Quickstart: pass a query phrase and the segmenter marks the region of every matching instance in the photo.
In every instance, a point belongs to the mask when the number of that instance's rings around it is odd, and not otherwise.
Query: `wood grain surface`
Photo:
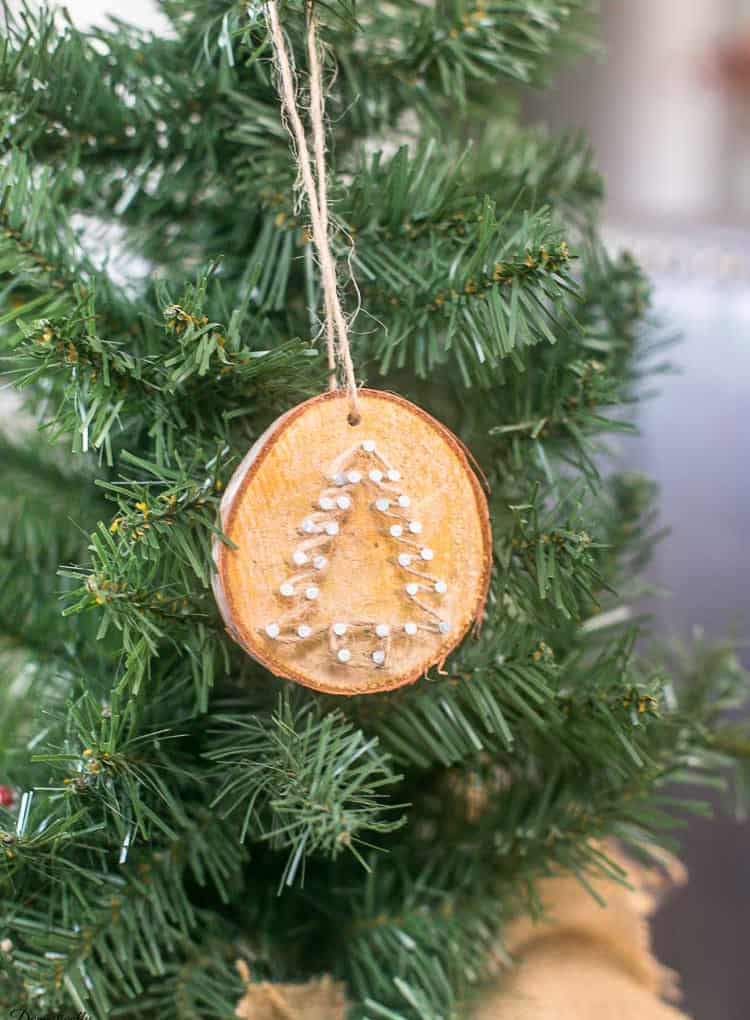
[[[384,392],[360,390],[361,423],[352,427],[347,420],[347,399],[340,391],[323,394],[285,413],[260,437],[234,474],[221,504],[221,527],[236,549],[217,540],[214,546],[216,597],[230,635],[273,673],[325,692],[341,694],[376,693],[409,684],[447,656],[481,615],[488,587],[491,563],[491,538],[486,498],[458,440],[440,423],[403,398]],[[309,563],[301,568],[292,558],[300,549],[309,553]],[[346,510],[321,511],[341,496]],[[379,513],[376,503],[387,498],[392,508]],[[329,536],[322,528],[335,520],[337,533]],[[399,565],[399,553],[413,557],[410,566]],[[311,563],[324,557],[326,568],[315,571]],[[396,493],[404,493],[408,507],[397,505]],[[404,533],[397,539],[391,533],[394,522]],[[409,584],[419,586],[418,597],[408,594]],[[306,520],[316,525],[312,535],[304,530]],[[298,628],[311,632],[305,641],[297,636]],[[356,479],[355,484],[342,477],[342,469]],[[312,600],[304,595],[313,586]],[[413,521],[420,532],[411,534]],[[338,468],[338,484],[331,481]]]

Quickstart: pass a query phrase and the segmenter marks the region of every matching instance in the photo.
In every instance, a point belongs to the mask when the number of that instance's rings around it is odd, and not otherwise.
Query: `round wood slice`
[[[459,442],[444,426],[407,400],[384,392],[363,389],[360,393],[361,422],[354,427],[347,422],[347,395],[340,390],[315,397],[284,414],[260,437],[235,472],[221,503],[221,528],[236,548],[216,540],[214,591],[229,633],[247,652],[276,674],[324,692],[340,694],[376,693],[410,683],[448,655],[482,613],[491,571],[491,536],[486,498]]]

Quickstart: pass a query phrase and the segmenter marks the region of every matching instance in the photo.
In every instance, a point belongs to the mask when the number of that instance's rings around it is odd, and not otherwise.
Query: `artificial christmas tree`
[[[356,379],[413,401],[459,435],[487,478],[494,564],[481,628],[425,677],[395,691],[348,698],[306,689],[265,670],[228,636],[212,594],[214,542],[229,546],[218,516],[222,493],[247,450],[281,414],[327,388],[331,367],[312,341],[328,311],[279,104],[264,6],[223,0],[162,0],[174,35],[158,39],[124,23],[86,35],[44,12],[5,13],[7,41],[0,57],[4,138],[0,183],[3,366],[25,396],[26,416],[2,439],[0,635],[0,780],[13,795],[0,803],[0,1002],[36,1013],[87,1011],[94,1018],[213,1018],[286,1007],[308,985],[360,1020],[465,1020],[511,918],[538,912],[537,882],[552,874],[624,877],[600,841],[615,835],[643,855],[669,837],[670,782],[702,780],[747,757],[747,737],[720,717],[743,695],[745,679],[729,647],[696,647],[674,690],[667,660],[635,641],[642,629],[630,610],[655,533],[650,484],[613,471],[601,447],[604,434],[630,428],[617,407],[633,403],[646,360],[660,346],[648,321],[648,286],[630,257],[608,257],[595,230],[600,185],[583,142],[521,126],[511,91],[517,83],[538,84],[560,56],[586,46],[586,3],[550,1],[320,4],[329,131],[329,233],[345,310],[362,309],[348,330]],[[310,68],[304,3],[289,0],[279,10],[303,103]]]

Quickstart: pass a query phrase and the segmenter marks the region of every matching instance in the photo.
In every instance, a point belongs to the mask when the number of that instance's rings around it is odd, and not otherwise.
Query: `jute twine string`
[[[325,152],[324,99],[316,21],[312,1],[307,2],[307,44],[310,78],[310,119],[315,165],[314,173],[305,129],[298,109],[293,71],[278,13],[276,0],[267,0],[265,7],[268,26],[273,44],[281,103],[295,147],[299,171],[308,202],[314,243],[317,251],[324,295],[328,352],[329,390],[337,389],[337,360],[341,364],[349,396],[348,421],[354,426],[361,420],[356,379],[349,345],[347,320],[343,311],[337,284],[336,266],[330,245]]]

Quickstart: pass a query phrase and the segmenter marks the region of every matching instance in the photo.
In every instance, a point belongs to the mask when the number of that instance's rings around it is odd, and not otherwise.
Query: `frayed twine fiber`
[[[305,129],[298,109],[294,74],[275,0],[268,0],[265,6],[267,22],[273,46],[281,103],[294,145],[299,174],[306,194],[310,213],[313,239],[317,253],[324,295],[328,347],[329,389],[336,389],[336,358],[341,362],[349,396],[349,420],[352,425],[358,424],[361,417],[358,405],[357,385],[348,338],[348,325],[342,307],[338,289],[335,260],[330,247],[325,153],[324,94],[321,75],[317,26],[312,0],[307,1],[307,48],[310,67],[310,120],[315,158],[314,173]]]

